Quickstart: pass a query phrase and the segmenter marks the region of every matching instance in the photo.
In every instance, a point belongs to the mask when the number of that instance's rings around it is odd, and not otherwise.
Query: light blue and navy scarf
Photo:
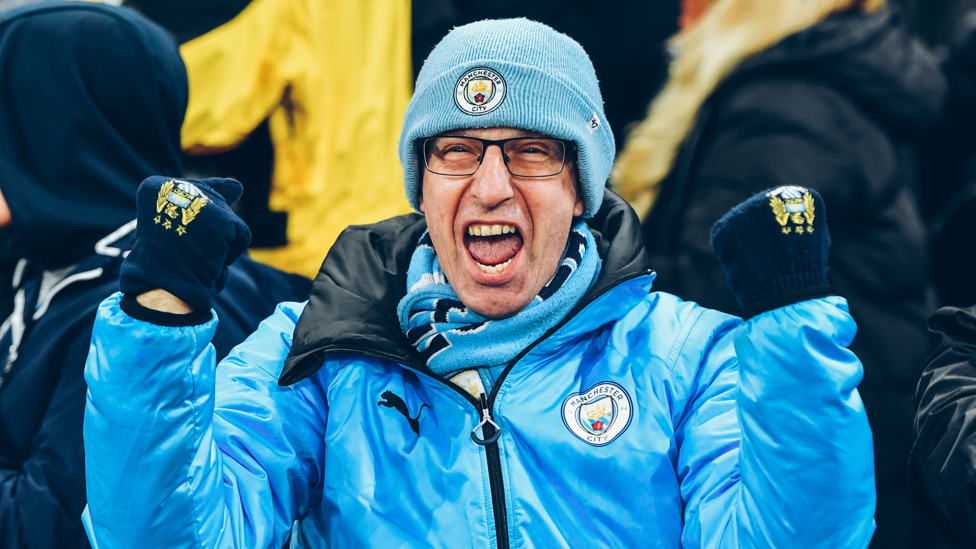
[[[432,371],[448,379],[461,371],[503,365],[565,317],[591,287],[600,271],[601,262],[593,236],[584,222],[580,221],[571,230],[563,258],[555,274],[526,308],[507,319],[490,320],[466,308],[453,290],[440,267],[428,232],[423,234],[412,257],[407,276],[408,293],[399,303],[398,312],[401,328]]]

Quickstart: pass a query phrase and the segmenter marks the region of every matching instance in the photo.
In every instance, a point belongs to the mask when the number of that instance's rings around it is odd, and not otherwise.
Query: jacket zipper
[[[491,419],[491,411],[498,392],[504,380],[517,362],[539,344],[564,326],[590,304],[603,295],[620,285],[635,278],[649,274],[651,270],[645,271],[621,278],[577,306],[574,310],[537,340],[528,346],[512,359],[494,383],[487,399],[482,392],[479,410],[482,414],[482,433],[485,441],[492,441],[485,446],[496,534],[496,549],[509,549],[510,545],[504,487],[498,442],[500,430]]]
[[[480,406],[483,418],[482,432],[485,441],[493,441],[485,445],[486,458],[488,467],[489,482],[496,535],[496,549],[509,549],[509,535],[507,521],[507,509],[505,501],[505,493],[502,474],[499,449],[497,441],[500,431],[491,419],[490,410],[486,396],[482,393]]]
[[[502,429],[492,420],[491,411],[499,389],[514,365],[538,345],[564,326],[595,300],[622,284],[629,281],[652,273],[653,269],[646,269],[641,272],[622,277],[577,305],[570,313],[538,339],[524,349],[509,362],[494,383],[488,398],[482,393],[479,401],[466,391],[435,374],[430,377],[439,380],[473,404],[482,418],[481,424],[483,438],[480,443],[472,431],[472,440],[485,448],[496,535],[496,549],[510,549],[504,486],[498,442]],[[388,360],[394,356],[357,349],[328,349],[326,353],[347,351]],[[399,362],[403,359],[397,359],[393,362]],[[424,368],[422,372],[430,372]]]

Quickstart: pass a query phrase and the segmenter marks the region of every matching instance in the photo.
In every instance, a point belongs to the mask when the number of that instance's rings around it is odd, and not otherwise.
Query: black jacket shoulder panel
[[[396,311],[398,303],[406,293],[407,273],[411,257],[418,241],[426,229],[426,221],[422,215],[414,213],[389,219],[373,225],[349,227],[342,232],[326,257],[314,282],[308,303],[295,328],[292,346],[279,379],[279,385],[286,386],[304,379],[319,369],[327,348],[373,354],[407,365],[423,365],[400,329]]]

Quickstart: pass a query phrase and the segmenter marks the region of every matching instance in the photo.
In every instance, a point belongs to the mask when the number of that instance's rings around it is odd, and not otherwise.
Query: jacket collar
[[[406,293],[406,273],[417,242],[427,227],[423,215],[415,213],[394,218],[372,225],[350,227],[343,232],[327,256],[313,285],[308,303],[295,328],[292,347],[279,378],[279,386],[291,385],[312,375],[321,367],[327,353],[352,352],[390,360],[429,374],[433,375],[402,333],[396,313],[397,305]],[[623,281],[650,272],[650,261],[642,243],[639,219],[627,203],[611,191],[606,191],[602,208],[587,223],[596,240],[603,267],[594,285],[567,317],[568,321],[599,296]]]

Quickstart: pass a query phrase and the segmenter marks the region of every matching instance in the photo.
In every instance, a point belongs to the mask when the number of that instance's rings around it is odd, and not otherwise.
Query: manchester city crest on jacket
[[[626,430],[632,418],[632,404],[629,394],[618,384],[611,382],[602,382],[584,392],[572,394],[565,399],[561,408],[563,421],[566,427],[579,439],[593,446],[605,446],[614,440]]]

